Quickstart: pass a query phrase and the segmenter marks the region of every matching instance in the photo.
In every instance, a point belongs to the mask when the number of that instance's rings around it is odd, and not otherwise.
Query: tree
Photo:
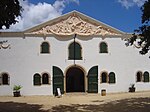
[[[132,37],[128,39],[127,44],[128,45],[133,45],[135,41],[139,41],[137,43],[140,48],[141,46],[140,54],[144,54],[143,55],[147,53],[148,53],[148,52],[150,49],[150,0],[146,1],[145,1],[144,5],[141,7],[142,15],[141,19],[142,19],[141,23],[142,22],[141,28],[140,26],[136,31],[135,29],[135,32]]]
[[[3,26],[5,26],[7,30],[10,26],[10,25],[14,24],[19,21],[16,20],[16,17],[21,16],[22,6],[21,8],[20,4],[18,0],[0,0],[0,28],[1,30]]]

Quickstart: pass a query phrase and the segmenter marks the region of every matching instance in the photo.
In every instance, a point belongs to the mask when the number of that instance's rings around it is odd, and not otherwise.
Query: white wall
[[[10,77],[10,85],[0,85],[0,95],[12,95],[12,89],[15,84],[19,84],[23,86],[21,91],[22,95],[53,95],[52,82],[52,66],[57,66],[65,73],[68,67],[74,64],[74,60],[68,60],[68,45],[73,42],[73,38],[69,37],[68,38],[60,37],[47,37],[45,40],[41,37],[25,37],[25,39],[16,37],[10,38],[0,38],[0,40],[8,40],[8,44],[10,44],[11,49],[0,49],[0,73],[5,72],[9,73]],[[80,43],[82,47],[83,60],[76,61],[76,64],[79,65],[85,69],[87,74],[89,70],[92,66],[98,65],[98,82],[99,80],[98,86],[98,90],[100,94],[101,89],[106,89],[106,91],[110,93],[113,92],[127,92],[129,87],[131,83],[135,83],[136,87],[136,90],[140,91],[145,90],[150,90],[150,83],[143,83],[145,82],[136,83],[136,72],[140,70],[142,72],[146,71],[150,72],[150,67],[149,69],[150,64],[149,60],[148,55],[143,56],[139,54],[137,49],[133,47],[126,47],[124,41],[119,38],[107,38],[103,39],[99,37],[89,38],[91,37],[76,37],[76,41]],[[49,73],[51,77],[51,84],[49,85],[33,86],[33,75],[36,73],[42,73],[45,72]],[[116,74],[116,84],[104,84],[100,83],[100,74],[102,71],[113,72]],[[40,46],[43,41],[47,41],[50,43],[50,54],[40,54]],[[103,41],[107,42],[109,54],[99,54],[99,43]]]

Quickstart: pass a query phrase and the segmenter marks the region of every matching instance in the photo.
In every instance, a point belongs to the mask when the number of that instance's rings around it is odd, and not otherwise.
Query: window
[[[82,48],[81,48],[80,44],[76,43],[78,42],[74,42],[70,44],[68,50],[69,48],[69,55],[68,59],[73,60],[73,59],[78,60],[82,60],[81,52]]]
[[[105,42],[101,42],[100,45],[100,53],[108,53],[108,47],[106,43]]]
[[[34,85],[41,85],[41,78],[40,74],[36,73],[34,76]]]
[[[106,72],[103,72],[101,75],[101,83],[107,83],[108,81],[108,76]]]
[[[115,83],[116,82],[115,77],[115,73],[114,72],[110,72],[109,75],[109,83]]]
[[[5,85],[9,85],[9,75],[7,73],[3,73],[2,76],[2,84]]]
[[[141,82],[142,80],[142,72],[138,71],[140,72],[137,72],[136,78],[137,82]]]
[[[46,73],[45,72],[42,76],[42,84],[49,84],[49,75]]]
[[[41,45],[41,53],[50,53],[50,46],[48,42],[43,42]]]
[[[149,82],[149,72],[145,71],[147,72],[144,72],[143,76],[144,78],[144,82]]]

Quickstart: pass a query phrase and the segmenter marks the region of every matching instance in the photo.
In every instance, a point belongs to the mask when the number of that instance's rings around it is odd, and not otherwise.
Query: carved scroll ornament
[[[10,47],[11,49],[10,44],[6,43],[9,41],[7,40],[3,40],[5,41],[0,41],[0,49],[8,49],[9,48],[10,50]]]
[[[113,31],[107,28],[104,28],[103,26],[92,24],[88,22],[87,21],[82,19],[79,16],[73,15],[69,17],[65,20],[60,20],[59,22],[48,25],[38,30],[32,32],[32,34],[49,34],[64,35],[64,36],[67,35],[71,35],[76,34],[84,36],[95,35],[103,35],[101,36],[108,35],[121,35],[117,33],[116,33]]]
[[[0,46],[0,50],[1,48],[5,49],[9,49],[8,48],[10,49],[10,44],[5,45],[7,44],[1,44]]]

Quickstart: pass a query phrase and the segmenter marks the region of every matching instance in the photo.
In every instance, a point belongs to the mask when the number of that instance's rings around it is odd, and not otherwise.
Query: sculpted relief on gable
[[[71,35],[76,34],[84,36],[95,35],[103,35],[101,36],[108,35],[118,35],[120,34],[116,33],[113,31],[107,28],[105,28],[99,25],[93,24],[90,23],[85,20],[81,19],[78,15],[77,17],[75,14],[69,17],[65,20],[60,20],[60,21],[56,23],[50,24],[38,30],[32,32],[32,34],[49,34],[64,35],[64,36],[67,35]]]

